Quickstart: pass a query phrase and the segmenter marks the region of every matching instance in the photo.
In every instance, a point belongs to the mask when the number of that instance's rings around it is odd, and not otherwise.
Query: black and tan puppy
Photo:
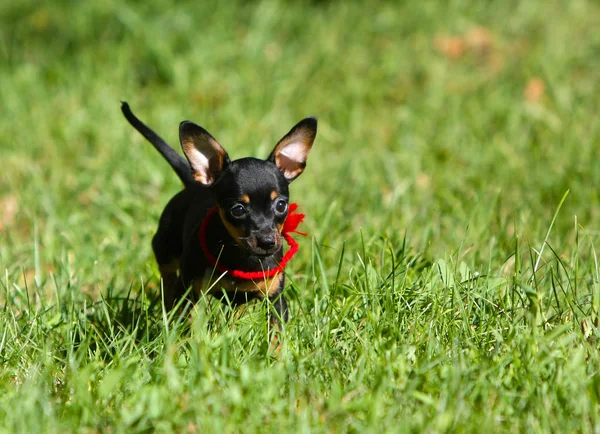
[[[236,279],[227,273],[215,283],[221,275],[206,256],[207,251],[224,267],[245,272],[259,272],[276,268],[282,259],[284,247],[281,232],[288,213],[289,195],[288,185],[302,173],[317,132],[317,120],[311,117],[304,119],[279,141],[267,159],[245,158],[231,161],[226,151],[213,136],[201,127],[190,121],[181,122],[179,130],[181,145],[187,161],[134,115],[125,101],[121,110],[130,123],[153,144],[171,165],[185,185],[185,189],[174,196],[163,211],[152,245],[162,275],[166,307],[171,308],[192,287],[190,292],[192,300],[202,293],[225,297],[235,305],[256,299],[270,298],[281,320],[288,321],[287,304],[283,296],[284,274],[279,273],[272,277],[257,279]],[[201,245],[199,234],[202,228],[205,234],[205,246]],[[207,220],[207,215],[212,208],[216,209],[214,217]]]

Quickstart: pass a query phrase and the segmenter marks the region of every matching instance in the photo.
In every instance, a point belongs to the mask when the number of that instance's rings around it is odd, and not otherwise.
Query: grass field
[[[418,2],[180,2],[154,1],[42,2],[23,0],[0,4],[0,401],[0,433],[255,432],[598,432],[600,428],[600,271],[597,255],[600,233],[600,4],[594,1]],[[291,186],[292,197],[307,215],[300,252],[288,268],[291,316],[279,356],[270,353],[264,303],[233,310],[208,298],[196,304],[190,319],[165,315],[157,301],[161,282],[149,244],[162,208],[181,185],[166,163],[121,117],[121,99],[176,148],[179,121],[190,118],[212,132],[234,157],[265,156],[294,123],[310,114],[319,117],[319,133],[305,173]]]

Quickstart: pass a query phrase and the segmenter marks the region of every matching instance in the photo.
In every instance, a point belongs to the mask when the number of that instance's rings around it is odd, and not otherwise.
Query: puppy
[[[187,161],[133,114],[127,103],[122,102],[122,111],[127,120],[159,151],[176,172],[186,187],[171,199],[162,213],[152,246],[163,279],[164,301],[167,308],[172,308],[190,290],[188,297],[193,301],[202,293],[208,293],[234,304],[242,304],[254,299],[269,299],[273,304],[278,317],[284,321],[288,321],[288,308],[283,293],[285,278],[283,270],[289,255],[284,255],[284,240],[291,241],[286,231],[286,220],[293,209],[290,205],[289,184],[303,172],[317,132],[317,119],[311,116],[297,123],[277,144],[266,160],[248,157],[232,161],[225,150],[209,132],[190,121],[181,122],[179,130],[180,142]]]

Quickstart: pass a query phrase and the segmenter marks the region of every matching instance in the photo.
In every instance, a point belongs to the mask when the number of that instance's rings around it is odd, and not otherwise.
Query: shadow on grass
[[[160,293],[146,291],[145,287],[135,295],[131,285],[125,295],[116,294],[114,286],[110,285],[101,299],[90,306],[80,307],[81,316],[85,319],[75,331],[73,342],[75,350],[91,352],[103,359],[118,357],[127,353],[141,350],[148,356],[152,356],[157,341],[163,340],[165,342],[171,338],[188,332],[190,326],[189,315],[191,304],[183,303],[169,313],[163,309],[162,297]]]

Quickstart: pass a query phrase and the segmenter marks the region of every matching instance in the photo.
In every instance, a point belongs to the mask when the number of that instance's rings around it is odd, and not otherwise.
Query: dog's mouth
[[[266,258],[274,255],[281,251],[282,247],[282,236],[277,232],[272,233],[252,235],[246,239],[247,248],[253,256],[261,258]]]
[[[257,257],[262,258],[266,258],[274,255],[280,251],[281,249],[281,245],[278,246],[271,249],[264,249],[256,247],[254,248],[249,246],[249,249],[252,254]]]

